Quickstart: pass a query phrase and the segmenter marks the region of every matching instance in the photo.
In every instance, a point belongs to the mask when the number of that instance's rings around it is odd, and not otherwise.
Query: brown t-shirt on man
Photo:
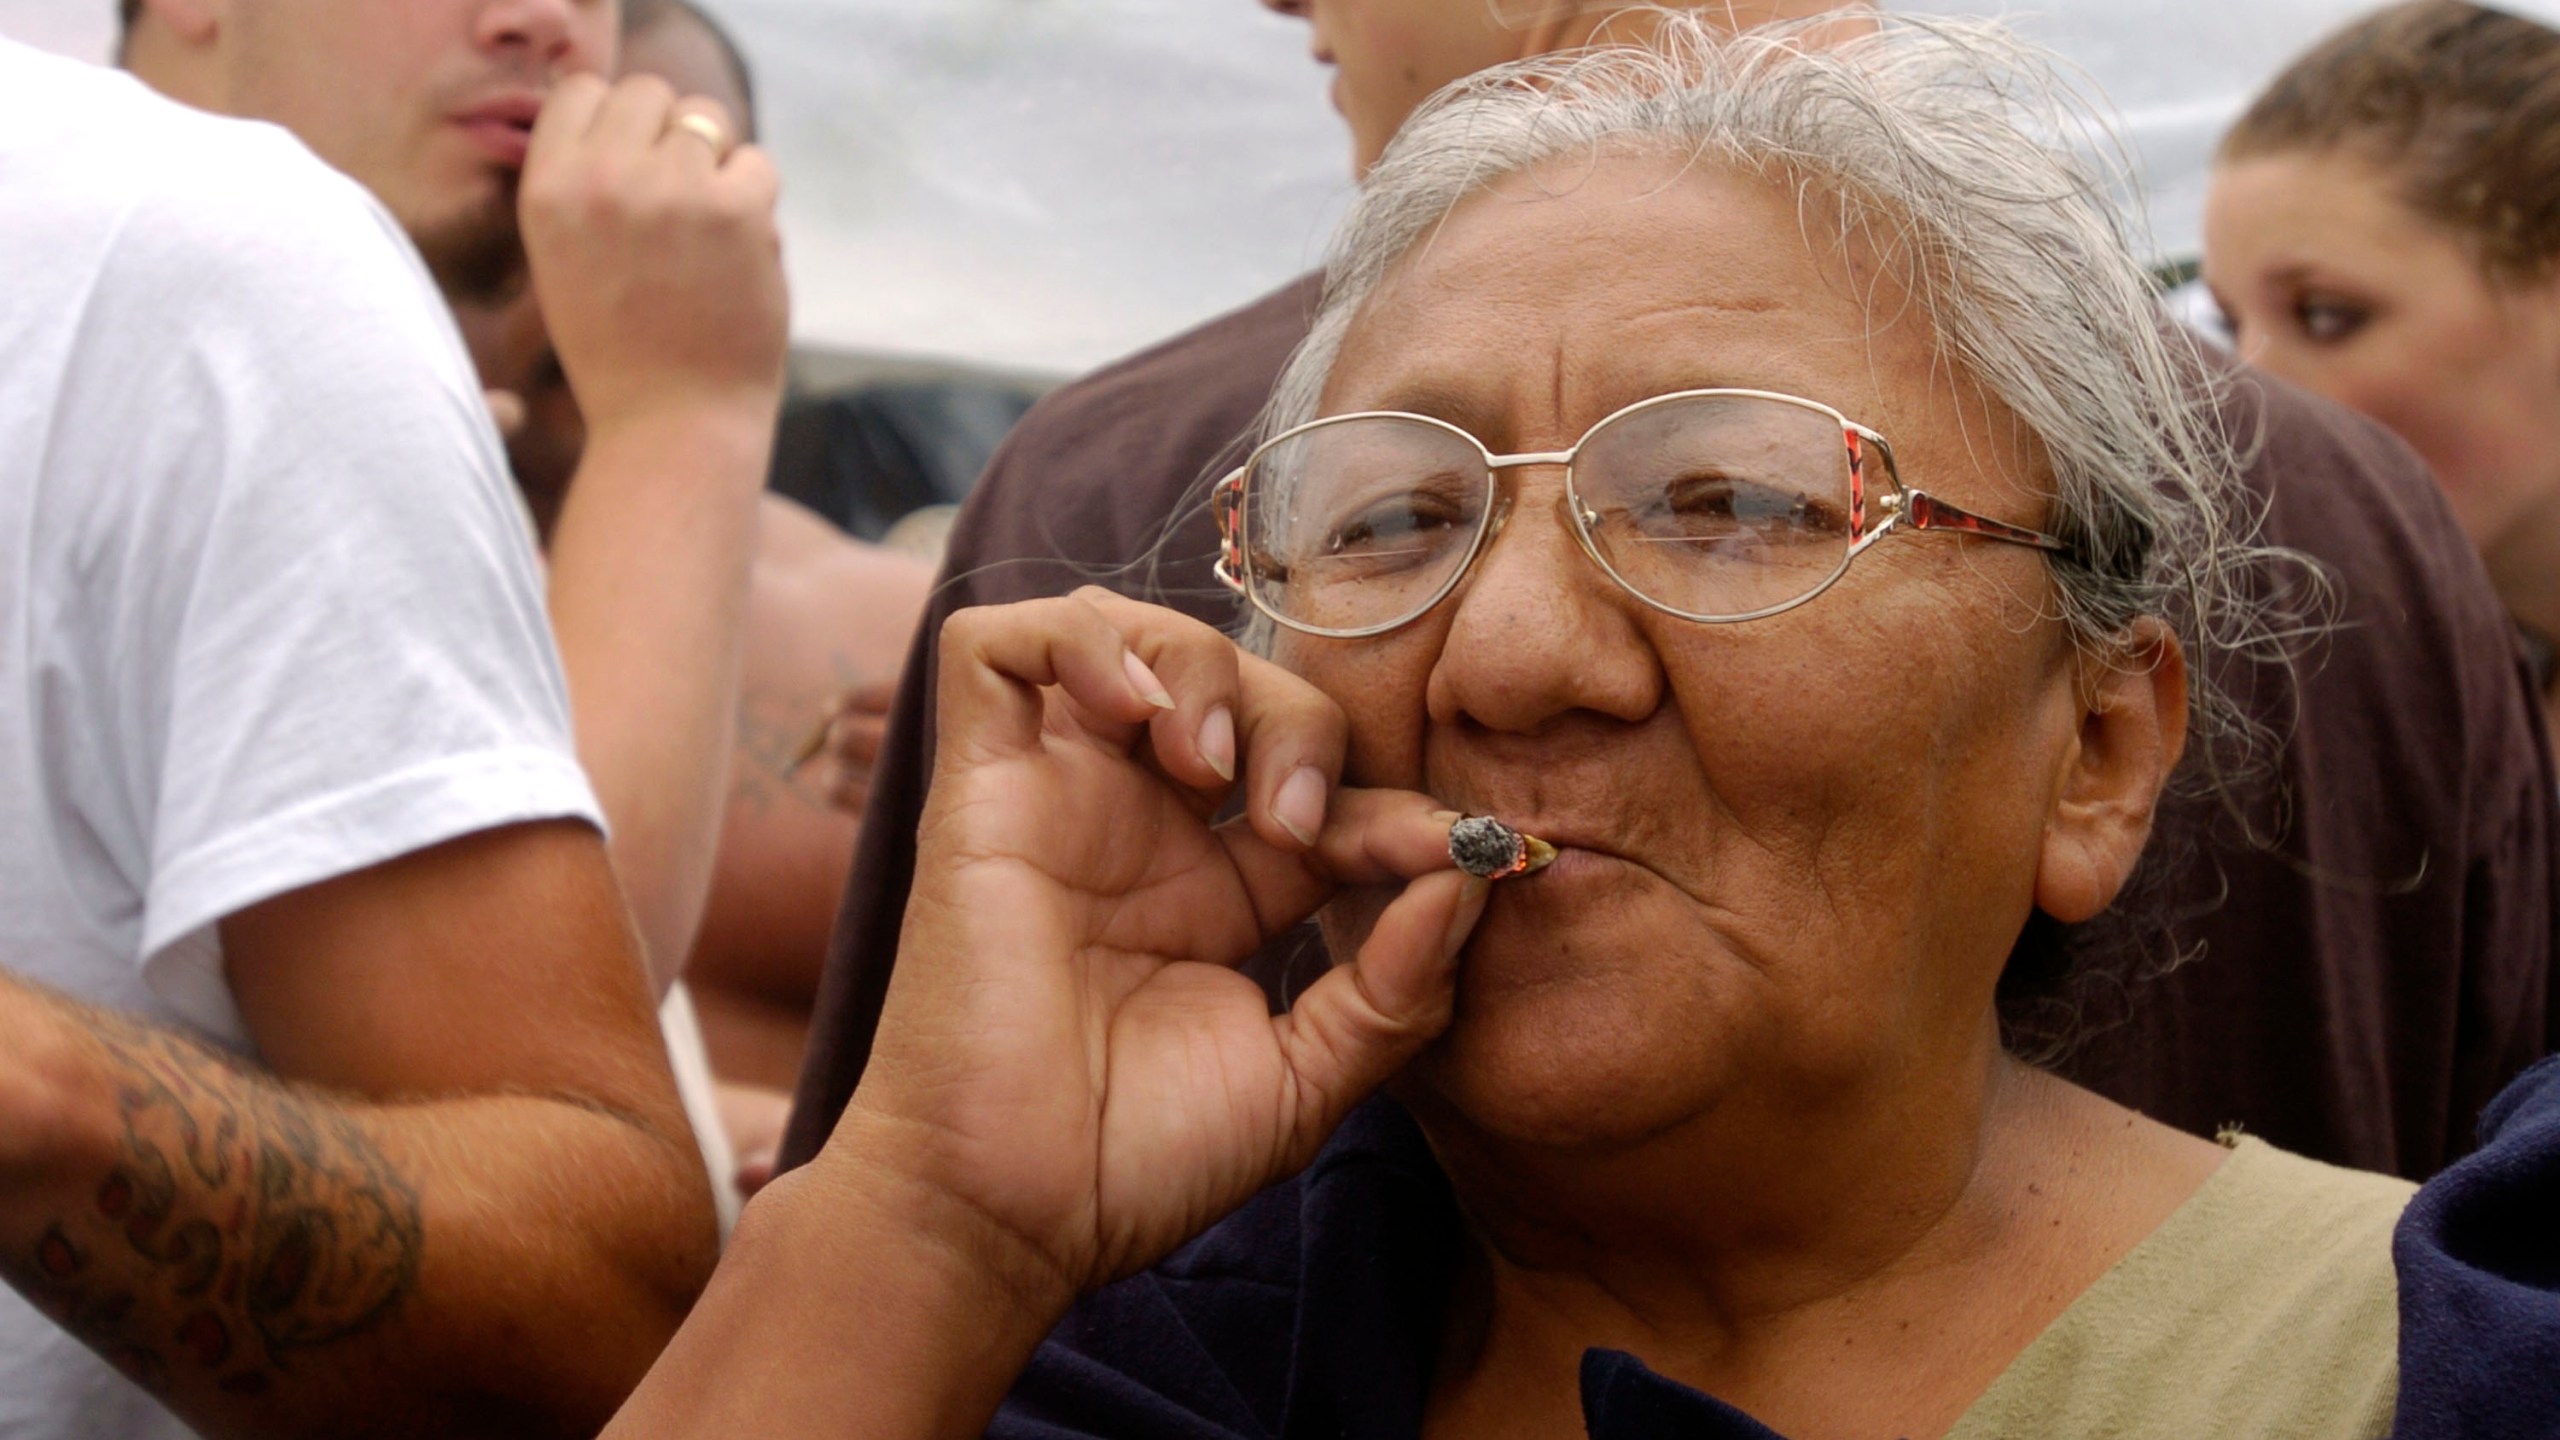
[[[2196,1134],[2236,1125],[2291,1151],[2336,1163],[2424,1178],[2469,1148],[2479,1107],[2560,1036],[2560,986],[2554,986],[2555,816],[2553,770],[2507,618],[2422,464],[2381,428],[2274,380],[2244,374],[2233,384],[2225,421],[2254,455],[2244,478],[2266,514],[2262,540],[2316,556],[2337,581],[2340,628],[2293,667],[2234,663],[2219,677],[2282,742],[2271,769],[2223,799],[2176,793],[2163,806],[2137,894],[2169,931],[2143,940],[2145,956],[2183,961],[2085,1009],[2102,1027],[2056,1066],[2097,1091]],[[820,1147],[867,1061],[900,931],[932,752],[935,644],[943,618],[966,606],[1044,597],[1099,582],[1225,626],[1238,612],[1210,569],[1217,547],[1204,490],[1239,460],[1278,372],[1312,319],[1319,281],[1311,275],[1258,302],[1053,393],[1011,435],[956,521],[946,569],[909,662],[873,785],[783,1159],[797,1165]],[[1261,957],[1266,981],[1307,948],[1301,936]]]

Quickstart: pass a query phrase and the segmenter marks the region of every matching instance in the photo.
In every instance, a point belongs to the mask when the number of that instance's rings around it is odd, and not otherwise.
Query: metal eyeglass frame
[[[1948,531],[2068,555],[2073,547],[2054,536],[1965,510],[1903,483],[1886,438],[1819,401],[1742,387],[1674,391],[1627,405],[1596,422],[1566,451],[1497,455],[1463,428],[1433,417],[1398,411],[1369,411],[1326,417],[1290,428],[1266,440],[1212,490],[1211,504],[1221,535],[1221,551],[1214,568],[1219,579],[1273,621],[1299,632],[1329,638],[1361,638],[1387,633],[1424,616],[1452,593],[1508,517],[1509,506],[1498,498],[1484,508],[1466,553],[1445,582],[1411,613],[1389,622],[1348,629],[1322,627],[1291,619],[1264,602],[1244,576],[1249,543],[1243,488],[1255,465],[1274,447],[1312,431],[1354,420],[1383,418],[1419,422],[1462,438],[1484,458],[1488,485],[1496,485],[1501,470],[1548,464],[1565,468],[1565,509],[1580,549],[1617,585],[1652,610],[1707,625],[1738,623],[1775,615],[1812,601],[1836,583],[1857,557],[1893,531]],[[1619,420],[1665,404],[1704,398],[1744,398],[1779,402],[1821,414],[1840,426],[1849,469],[1851,538],[1836,568],[1803,594],[1779,604],[1737,614],[1707,614],[1681,610],[1643,593],[1601,555],[1589,529],[1598,516],[1584,505],[1574,486],[1573,461],[1591,437]],[[1873,504],[1884,517],[1869,530],[1866,456],[1871,451],[1882,459],[1882,482]]]

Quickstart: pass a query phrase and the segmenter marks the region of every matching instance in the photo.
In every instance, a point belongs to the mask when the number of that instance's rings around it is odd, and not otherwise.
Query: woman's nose
[[[1560,480],[1522,472],[1517,502],[1451,598],[1452,615],[1429,686],[1427,704],[1435,722],[1472,721],[1498,731],[1532,733],[1571,711],[1591,712],[1630,722],[1650,716],[1662,700],[1663,674],[1643,620],[1643,605],[1613,581],[1583,549]]]

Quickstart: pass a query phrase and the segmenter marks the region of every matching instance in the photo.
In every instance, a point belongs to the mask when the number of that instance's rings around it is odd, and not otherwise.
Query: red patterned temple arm
[[[1971,512],[1938,499],[1923,490],[1909,489],[1896,496],[1885,497],[1885,504],[1891,506],[1896,498],[1906,527],[1916,530],[1941,530],[1954,531],[2058,553],[2069,553],[2071,547],[2056,537]]]
[[[1231,589],[1240,593],[1244,592],[1244,557],[1241,532],[1243,491],[1246,469],[1240,467],[1223,479],[1212,491],[1210,503],[1220,536],[1220,553],[1214,569],[1219,579]]]

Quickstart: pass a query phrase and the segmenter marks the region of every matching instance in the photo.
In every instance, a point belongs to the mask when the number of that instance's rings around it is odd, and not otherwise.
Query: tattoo
[[[801,763],[803,747],[827,714],[827,706],[805,709],[770,696],[742,695],[736,718],[736,759],[732,766],[732,798],[764,814],[785,799],[810,810],[831,811],[834,807],[824,787],[816,782],[817,766]],[[828,667],[836,676],[835,687],[827,699],[850,692],[870,679],[844,653],[831,655]]]
[[[66,1283],[75,1279],[86,1267],[86,1258],[62,1231],[59,1224],[49,1227],[39,1244],[37,1252],[38,1273],[49,1282]]]
[[[732,799],[752,805],[758,813],[768,812],[780,799],[795,798],[806,804],[818,803],[792,776],[788,762],[810,726],[804,724],[796,735],[789,727],[761,713],[753,702],[742,703],[737,717],[736,759],[732,766]]]
[[[39,1306],[148,1390],[165,1393],[174,1381],[206,1382],[231,1395],[262,1395],[300,1352],[348,1339],[381,1324],[415,1288],[425,1233],[418,1193],[350,1116],[181,1037],[90,1010],[80,1016],[111,1059],[121,1131],[118,1161],[92,1190],[87,1207],[49,1223],[28,1254],[0,1259],[0,1266]]]

